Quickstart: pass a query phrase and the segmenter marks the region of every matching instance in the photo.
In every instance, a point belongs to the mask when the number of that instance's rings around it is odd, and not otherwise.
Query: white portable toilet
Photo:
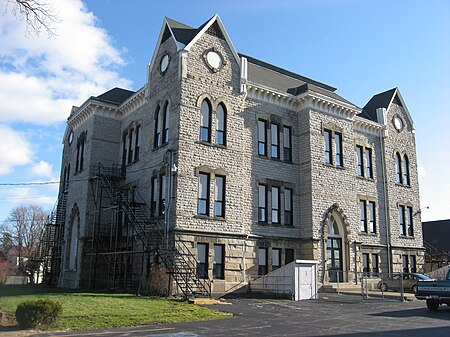
[[[313,260],[296,260],[294,269],[295,275],[295,301],[303,300],[308,299],[317,299],[317,266],[318,262]]]

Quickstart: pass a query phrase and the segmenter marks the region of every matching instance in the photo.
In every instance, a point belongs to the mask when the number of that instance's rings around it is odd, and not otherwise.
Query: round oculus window
[[[163,56],[160,62],[160,71],[163,73],[165,73],[168,68],[170,60],[168,54],[167,54]]]
[[[217,70],[218,69],[222,66],[223,62],[221,55],[216,52],[217,51],[211,50],[207,52],[206,56],[206,60],[209,66],[212,68]]]
[[[73,131],[72,130],[69,134],[68,139],[68,144],[71,145],[73,141],[74,135]]]
[[[394,127],[395,127],[397,131],[401,131],[403,127],[403,122],[401,118],[397,116],[395,117],[394,118]]]

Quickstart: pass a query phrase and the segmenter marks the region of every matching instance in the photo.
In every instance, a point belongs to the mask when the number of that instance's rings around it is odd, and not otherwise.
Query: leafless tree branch
[[[57,21],[57,16],[51,4],[46,0],[7,0],[7,11],[10,7],[12,12],[19,20],[24,20],[26,24],[26,28],[25,35],[29,36],[33,34],[40,36],[41,31],[45,31],[49,38],[56,36],[55,28],[55,24]]]

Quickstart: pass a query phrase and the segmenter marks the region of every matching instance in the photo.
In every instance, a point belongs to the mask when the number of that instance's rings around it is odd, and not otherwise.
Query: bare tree
[[[48,212],[44,211],[42,207],[37,205],[22,205],[13,209],[4,223],[6,233],[9,233],[13,244],[17,249],[19,265],[19,269],[29,277],[31,283],[34,283],[34,276],[39,267],[39,263],[37,263],[35,258],[38,251],[44,230],[48,217]]]
[[[38,37],[42,30],[46,32],[49,37],[55,37],[55,24],[57,20],[57,16],[52,6],[48,0],[5,0],[6,5],[5,12],[10,10],[14,16],[15,16],[20,20],[24,20],[26,24],[26,29],[25,34],[29,36],[35,33]]]

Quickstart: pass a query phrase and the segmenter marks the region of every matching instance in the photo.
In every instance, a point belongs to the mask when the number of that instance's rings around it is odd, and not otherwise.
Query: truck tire
[[[440,303],[438,300],[431,299],[427,299],[426,302],[426,304],[429,310],[434,311],[438,310]]]

